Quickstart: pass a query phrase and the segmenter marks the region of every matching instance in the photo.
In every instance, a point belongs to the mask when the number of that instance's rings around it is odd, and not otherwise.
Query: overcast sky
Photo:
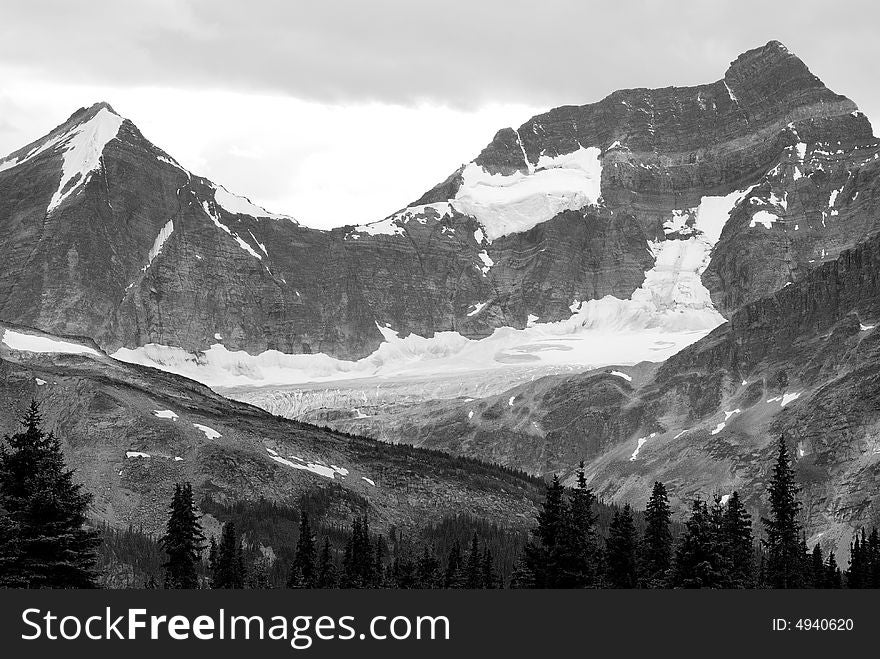
[[[871,119],[880,120],[880,92],[875,73],[880,56],[877,3],[869,0],[773,2],[709,0],[531,0],[323,0],[314,3],[301,0],[87,0],[2,0],[0,7],[0,153],[5,154],[42,135],[81,106],[104,99],[185,166],[273,210],[288,213],[315,227],[378,220],[406,204],[480,151],[500,127],[521,124],[532,115],[558,105],[592,103],[618,88],[697,84],[718,80],[738,53],[778,38],[833,90],[851,97]]]

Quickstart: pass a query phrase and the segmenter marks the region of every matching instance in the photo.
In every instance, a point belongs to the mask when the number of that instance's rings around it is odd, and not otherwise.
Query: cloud
[[[277,93],[328,103],[376,102],[415,105],[426,102],[473,108],[491,101],[549,105],[591,102],[620,87],[695,84],[716,80],[736,54],[778,37],[810,65],[828,71],[875,59],[879,48],[872,34],[878,12],[874,2],[857,0],[840,7],[818,0],[783,2],[681,0],[673,3],[650,0],[622,0],[614,2],[491,0],[444,0],[438,3],[407,0],[324,0],[320,2],[199,0],[93,0],[83,3],[43,0],[5,0],[0,35],[0,60],[44,78],[96,84],[214,88]],[[857,91],[872,86],[870,67],[856,65],[851,73],[836,71],[834,75]]]

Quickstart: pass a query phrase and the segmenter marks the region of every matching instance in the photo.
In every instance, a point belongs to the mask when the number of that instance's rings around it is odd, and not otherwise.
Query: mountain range
[[[74,361],[170,382],[144,365],[170,371],[279,414],[385,440],[440,449],[540,474],[570,473],[579,460],[586,459],[592,486],[606,498],[643,502],[654,479],[667,480],[681,502],[699,492],[740,490],[754,510],[760,510],[772,442],[781,433],[796,446],[810,534],[844,546],[853,528],[877,520],[877,449],[873,391],[879,143],[867,118],[852,101],[831,91],[786,46],[774,41],[736,57],[720,80],[699,86],[620,90],[594,104],[559,107],[498,133],[480,154],[407,206],[376,222],[318,230],[264,209],[181,166],[105,103],[79,110],[52,132],[0,160],[0,319],[13,331],[88,338],[98,357],[79,355]],[[228,405],[227,416],[241,409],[201,388],[200,405]],[[1,358],[35,373],[33,364],[8,346]],[[320,444],[339,436],[303,424]],[[142,417],[166,404],[139,404]],[[64,357],[53,368],[74,368]]]

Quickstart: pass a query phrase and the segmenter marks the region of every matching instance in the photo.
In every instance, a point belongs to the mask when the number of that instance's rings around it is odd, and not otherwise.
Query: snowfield
[[[42,353],[82,354],[99,356],[98,351],[86,346],[48,337],[26,334],[7,329],[3,333],[2,343],[15,350]]]
[[[463,182],[451,204],[460,213],[473,216],[483,225],[486,237],[491,241],[507,234],[525,231],[552,218],[564,210],[576,210],[599,201],[601,194],[601,174],[600,149],[596,147],[581,147],[576,151],[553,158],[542,155],[536,167],[529,164],[529,173],[517,172],[511,175],[489,174],[481,166],[471,162],[462,171]]]
[[[278,386],[373,378],[379,382],[397,378],[504,372],[524,369],[557,372],[564,369],[585,370],[610,365],[629,365],[644,361],[660,362],[698,340],[725,320],[714,308],[700,277],[709,262],[711,250],[733,208],[746,196],[747,190],[723,196],[704,197],[698,208],[686,210],[691,221],[687,238],[652,242],[645,245],[655,258],[655,266],[645,273],[645,280],[627,301],[611,296],[572,304],[570,319],[546,323],[533,322],[526,329],[498,328],[488,337],[474,341],[452,331],[438,333],[429,338],[416,335],[401,337],[392,328],[376,323],[384,341],[374,353],[357,361],[340,360],[321,353],[291,355],[272,350],[254,356],[242,351],[231,351],[218,342],[196,356],[176,347],[152,344],[134,349],[122,348],[112,356],[119,360],[151,366],[195,379],[211,387]],[[470,313],[479,313],[482,303],[476,303]]]

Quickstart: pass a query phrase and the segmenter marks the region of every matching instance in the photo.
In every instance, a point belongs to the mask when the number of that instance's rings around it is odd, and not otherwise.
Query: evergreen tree
[[[826,579],[826,571],[822,552],[820,544],[817,542],[811,555],[811,575],[812,579],[811,584],[815,589],[824,588]]]
[[[160,545],[169,558],[163,566],[166,572],[165,587],[172,589],[190,589],[198,587],[198,579],[197,566],[200,561],[205,539],[193,499],[191,484],[187,482],[182,485],[176,483],[165,534],[160,541]]]
[[[457,539],[450,549],[447,560],[447,564],[443,582],[444,588],[463,588],[465,584],[464,572],[462,563],[461,550]]]
[[[651,496],[646,504],[645,517],[646,526],[643,542],[641,546],[641,554],[640,569],[642,586],[650,588],[661,588],[665,586],[667,574],[671,564],[672,548],[672,537],[670,527],[670,507],[668,501],[666,487],[660,482],[655,482],[653,488]]]
[[[438,588],[442,585],[443,579],[441,575],[440,563],[433,550],[427,544],[423,546],[423,551],[418,563],[417,572],[417,580],[420,587],[429,589]]]
[[[329,538],[325,537],[319,560],[318,569],[317,587],[323,589],[336,588],[338,584],[338,576],[335,562],[330,543]]]
[[[538,588],[550,588],[557,587],[561,580],[561,569],[560,560],[562,553],[567,513],[563,486],[555,474],[547,487],[543,506],[538,515],[536,528],[532,530],[532,538],[526,548],[523,569],[523,579],[529,581],[531,586]]]
[[[637,584],[637,567],[636,558],[637,538],[630,505],[626,504],[622,510],[615,511],[609,530],[609,534],[606,544],[607,579],[612,588],[634,588]]]
[[[767,553],[766,577],[769,586],[775,588],[797,588],[802,586],[804,581],[806,557],[800,544],[801,527],[798,520],[800,505],[794,471],[784,438],[780,437],[778,444],[778,452],[769,489],[770,518],[762,518],[766,537],[764,541]]]
[[[474,531],[472,538],[471,546],[467,558],[465,568],[465,587],[469,589],[483,589],[482,576],[482,557],[479,550],[478,536]]]
[[[38,404],[34,400],[21,422],[21,432],[5,437],[0,445],[0,586],[30,588],[89,588],[95,586],[94,568],[99,541],[97,531],[85,528],[87,511],[92,497],[74,481],[74,471],[66,469],[59,441],[52,433],[46,434],[41,427],[42,420]]]
[[[831,589],[838,589],[842,588],[842,577],[841,572],[836,562],[835,556],[833,550],[829,554],[825,568],[826,577],[824,587]]]
[[[487,589],[492,589],[496,588],[497,582],[497,578],[494,570],[492,553],[487,546],[484,552],[482,560],[482,573],[481,578],[482,584],[482,588]]]
[[[267,556],[259,555],[253,561],[246,577],[246,587],[250,589],[256,589],[263,590],[272,588],[271,571],[271,562]]]
[[[722,524],[723,545],[726,555],[727,572],[726,577],[726,586],[732,588],[752,588],[755,584],[754,566],[755,548],[751,517],[743,504],[738,492],[734,491],[728,499],[724,513]]]
[[[244,587],[244,573],[243,556],[240,539],[237,535],[234,522],[230,521],[223,525],[220,544],[216,546],[212,537],[211,552],[216,557],[210,562],[211,572],[211,587],[217,589],[240,589]]]
[[[291,571],[288,581],[288,588],[311,588],[315,586],[316,574],[315,568],[316,562],[316,539],[311,527],[308,513],[304,509],[300,515],[299,537],[297,541],[295,557],[291,567]]]
[[[577,485],[569,494],[569,503],[565,520],[563,541],[561,551],[559,576],[557,586],[569,588],[582,588],[595,585],[598,575],[598,546],[595,527],[596,517],[594,511],[595,497],[587,485],[582,461],[577,472]]]
[[[686,524],[686,528],[676,548],[671,585],[678,588],[717,588],[722,586],[723,575],[719,568],[720,553],[718,549],[716,527],[713,521],[713,516],[705,502],[695,498],[692,504],[691,515]]]

